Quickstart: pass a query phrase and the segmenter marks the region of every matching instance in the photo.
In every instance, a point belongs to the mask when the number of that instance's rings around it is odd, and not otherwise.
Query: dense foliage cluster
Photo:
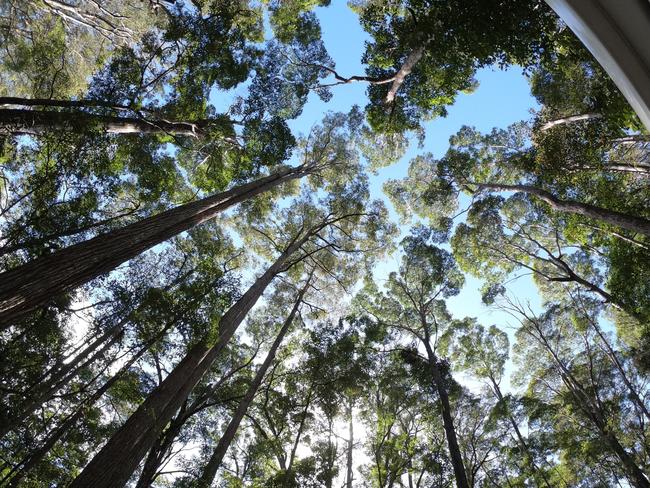
[[[353,0],[348,3],[368,38],[362,60],[366,73],[340,74],[322,39],[318,11],[334,7],[329,0],[0,0],[0,487],[320,488],[650,487],[650,136],[602,68],[541,0]],[[413,139],[423,140],[426,122],[445,115],[459,93],[476,90],[479,68],[521,67],[540,106],[529,119],[485,133],[464,125],[441,158],[424,152],[411,159],[407,175],[385,183],[386,201],[370,199],[371,173],[400,159]],[[314,95],[326,103],[349,83],[367,84],[366,106],[322,114],[322,121],[301,135],[290,130]],[[471,277],[480,280],[484,305],[510,314],[516,331],[481,317],[453,316],[447,305]],[[533,306],[507,286],[523,276],[531,276],[543,306]],[[391,221],[391,205],[401,222]]]

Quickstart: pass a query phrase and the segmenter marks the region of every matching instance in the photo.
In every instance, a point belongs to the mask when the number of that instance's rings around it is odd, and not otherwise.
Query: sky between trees
[[[650,487],[649,395],[650,293],[649,136],[607,75],[543,1],[309,0],[138,0],[116,1],[5,0],[0,2],[0,365],[0,486],[289,488],[294,487]]]

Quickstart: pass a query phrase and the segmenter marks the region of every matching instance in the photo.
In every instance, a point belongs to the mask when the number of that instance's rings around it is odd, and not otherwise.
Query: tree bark
[[[213,218],[221,212],[237,204],[290,180],[302,177],[308,172],[303,165],[278,171],[271,175],[200,200],[177,207],[52,253],[0,274],[0,326],[6,326],[19,317],[50,301],[53,297],[69,291],[95,278],[111,271],[119,265],[158,244]]]
[[[596,113],[586,113],[562,118],[546,122],[540,128],[541,131],[546,131],[550,129],[559,125],[563,125],[585,120],[590,120],[602,118],[602,114]]]
[[[302,299],[310,283],[310,278],[307,282],[298,295],[295,303],[289,315],[286,319],[267,354],[266,358],[259,368],[244,397],[239,404],[208,462],[204,467],[201,475],[197,482],[197,488],[209,488],[213,481],[227,451],[235,436],[240,424],[252,402],[270,366],[275,358],[276,353],[293,321],[302,301]]]
[[[536,187],[525,185],[513,185],[494,183],[486,183],[468,182],[468,184],[477,186],[482,189],[492,189],[496,190],[521,192],[533,195],[551,206],[552,209],[561,212],[577,214],[650,237],[650,220],[595,206],[571,200],[561,200],[549,192]]]
[[[393,77],[393,82],[385,98],[385,102],[387,105],[393,103],[396,95],[407,77],[424,55],[426,43],[424,43],[412,51],[411,51],[403,64]]]
[[[440,400],[444,428],[457,487],[460,488],[470,488],[455,430],[451,408],[445,383],[440,371],[437,358],[430,345],[427,339],[424,343],[426,349],[433,380],[434,386],[439,396]]]
[[[291,255],[301,247],[312,235],[309,231],[302,238],[296,238],[278,258],[255,282],[246,292],[222,317],[219,326],[219,336],[213,344],[206,339],[194,346],[158,387],[154,390],[100,451],[96,455],[72,483],[69,488],[116,488],[124,486],[164,428],[214,362],[219,354],[225,347],[245,317],[274,278],[283,271]]]
[[[19,109],[0,109],[0,134],[12,135],[10,134],[39,135],[50,132],[75,131],[84,131],[90,128],[99,128],[105,132],[115,134],[168,134],[198,138],[205,135],[204,128],[209,122],[208,120],[192,121],[170,121],[159,118],[148,119],[141,117],[120,117],[105,115],[92,114],[84,112],[71,112]]]

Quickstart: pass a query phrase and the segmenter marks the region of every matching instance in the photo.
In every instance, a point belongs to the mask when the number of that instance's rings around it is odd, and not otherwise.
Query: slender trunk
[[[252,402],[282,342],[292,323],[301,303],[303,297],[309,285],[309,279],[306,284],[300,292],[290,313],[281,328],[266,356],[265,360],[259,368],[244,397],[237,407],[226,429],[220,439],[213,453],[208,462],[203,469],[202,473],[197,482],[197,488],[209,488],[213,481],[227,451],[235,436],[240,424]]]
[[[75,426],[85,413],[87,409],[100,399],[129,369],[155,342],[163,336],[175,321],[167,326],[154,340],[148,342],[101,387],[85,400],[81,406],[51,433],[36,451],[33,452],[1,480],[0,484],[12,478],[7,487],[12,488],[17,487],[26,474],[37,465],[62,437],[75,427]],[[16,474],[12,477],[11,474],[15,472]]]
[[[627,388],[631,398],[644,416],[650,421],[650,414],[644,402],[639,395],[636,389],[628,377],[615,351],[603,333],[599,325],[594,321],[590,321],[595,331],[603,345],[606,353],[619,372],[623,381]]]
[[[494,183],[484,183],[468,182],[468,184],[477,186],[483,189],[493,189],[498,190],[523,192],[535,196],[550,205],[552,209],[561,212],[577,214],[615,226],[620,227],[650,237],[650,220],[595,206],[571,200],[561,200],[549,192],[536,187],[525,185],[513,185]]]
[[[0,274],[0,325],[7,325],[20,316],[48,302],[53,297],[73,289],[95,278],[111,271],[124,262],[184,231],[213,218],[221,212],[254,196],[269,190],[287,181],[304,176],[307,172],[304,167],[283,169],[271,175],[195,202],[189,203],[172,209],[36,259],[18,267]]]
[[[51,381],[46,383],[43,388],[39,388],[31,394],[27,403],[21,406],[20,411],[9,418],[0,425],[0,440],[9,432],[15,428],[25,419],[35,411],[43,404],[51,399],[54,394],[76,375],[79,370],[93,362],[96,358],[101,356],[117,342],[123,335],[114,331],[111,340],[109,341],[86,361],[80,364],[76,362],[70,363],[73,367],[69,368],[64,368],[63,374],[57,374]],[[121,332],[120,328],[117,332]],[[77,367],[73,366],[77,363]]]
[[[440,398],[441,408],[445,433],[456,482],[457,488],[470,488],[455,430],[451,408],[445,383],[440,371],[437,358],[427,340],[424,345],[426,349],[433,378],[434,386]]]
[[[650,483],[647,478],[634,459],[620,443],[618,439],[608,426],[608,422],[598,404],[593,402],[584,387],[560,359],[542,331],[534,320],[528,320],[537,333],[527,332],[544,347],[550,355],[561,376],[563,382],[575,400],[578,407],[597,430],[602,440],[621,463],[624,472],[631,485],[637,488],[650,488]]]
[[[347,460],[346,464],[347,468],[346,475],[346,488],[352,488],[353,478],[353,451],[354,441],[353,408],[353,403],[350,396],[348,399],[347,411],[348,421],[348,441]]]
[[[550,121],[543,124],[540,128],[541,131],[546,131],[550,129],[559,125],[563,125],[572,123],[580,121],[597,119],[602,118],[602,114],[596,113],[588,113],[584,114],[576,115]]]
[[[39,135],[50,132],[77,131],[81,132],[93,128],[99,128],[105,132],[115,134],[168,134],[198,138],[205,135],[204,128],[207,124],[208,120],[190,121],[170,121],[160,118],[126,117],[92,114],[78,111],[73,112],[21,109],[0,109],[0,135],[7,134]]]
[[[72,483],[69,488],[116,488],[124,486],[162,431],[225,347],[245,317],[274,278],[283,271],[291,255],[301,247],[312,235],[308,232],[301,239],[296,239],[223,316],[219,325],[219,336],[213,344],[207,341],[203,341],[194,346],[158,387],[153,391],[100,451],[96,455]]]

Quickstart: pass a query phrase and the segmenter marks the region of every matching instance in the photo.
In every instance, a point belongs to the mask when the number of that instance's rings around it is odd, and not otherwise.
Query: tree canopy
[[[650,136],[607,74],[542,0],[350,0],[347,6],[326,0],[0,0],[0,487],[317,488],[650,487]],[[486,130],[485,118],[454,120],[454,105],[477,95],[487,70],[517,72],[527,84],[532,108],[525,119]],[[444,151],[427,142],[438,118],[459,122]],[[358,60],[331,49],[337,15],[352,17],[356,31],[336,33]],[[349,97],[352,83],[363,87],[364,97]]]

